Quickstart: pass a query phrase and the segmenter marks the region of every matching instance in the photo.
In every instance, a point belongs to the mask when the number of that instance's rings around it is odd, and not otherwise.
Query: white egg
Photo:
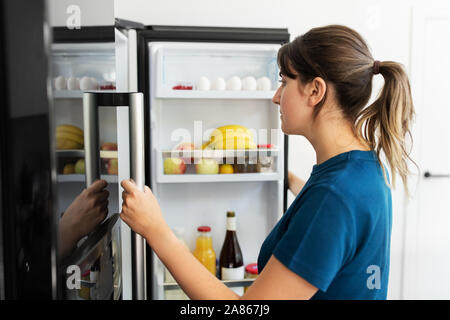
[[[197,89],[201,91],[208,91],[210,88],[210,82],[208,78],[204,76],[200,77],[197,83]]]
[[[89,89],[93,90],[97,90],[98,88],[98,82],[96,78],[91,77],[90,79],[91,81],[91,88]]]
[[[67,81],[67,88],[70,90],[79,90],[80,88],[79,79],[74,77],[69,77]]]
[[[271,82],[269,78],[265,77],[262,77],[257,80],[257,87],[256,89],[260,91],[270,91],[271,89]]]
[[[232,76],[227,82],[226,86],[227,90],[236,91],[240,91],[242,87],[242,83],[240,78],[236,76]]]
[[[67,88],[67,85],[66,80],[63,76],[59,76],[54,79],[54,85],[56,90],[63,90]]]
[[[80,88],[82,91],[86,91],[91,89],[91,79],[89,77],[85,76],[83,77],[82,77],[79,83]]]
[[[242,90],[248,91],[252,91],[256,90],[257,84],[256,80],[254,77],[250,76],[246,77],[242,80]]]
[[[224,78],[220,77],[218,77],[212,82],[211,89],[212,90],[222,91],[226,89],[226,83]]]

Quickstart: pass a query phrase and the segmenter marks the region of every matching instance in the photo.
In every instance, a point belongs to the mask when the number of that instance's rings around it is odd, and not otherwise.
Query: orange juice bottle
[[[210,226],[201,226],[197,228],[198,234],[196,241],[196,247],[193,253],[196,258],[213,274],[216,275],[216,255],[213,249],[212,243],[211,230]]]

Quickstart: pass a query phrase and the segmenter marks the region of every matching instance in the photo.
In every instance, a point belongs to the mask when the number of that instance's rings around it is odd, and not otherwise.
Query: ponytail
[[[397,173],[401,178],[408,195],[407,178],[409,174],[408,164],[407,160],[411,160],[406,144],[406,136],[412,139],[410,129],[411,123],[414,117],[414,109],[411,94],[410,84],[406,73],[402,65],[395,62],[388,61],[382,62],[377,65],[379,72],[384,78],[384,86],[375,102],[361,111],[356,123],[356,131],[360,138],[364,139],[374,151],[375,150],[379,159],[382,150],[391,169],[392,184],[395,188]],[[387,182],[386,172],[382,165],[384,175]]]

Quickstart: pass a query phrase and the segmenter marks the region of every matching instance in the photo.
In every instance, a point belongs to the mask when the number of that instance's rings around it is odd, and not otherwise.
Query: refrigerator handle
[[[130,141],[130,175],[140,190],[144,191],[145,179],[145,164],[144,123],[144,113],[143,94],[135,92],[130,93],[104,92],[85,92],[83,96],[83,112],[85,156],[86,187],[90,186],[96,179],[100,179],[99,131],[98,120],[98,107],[123,106],[129,106],[129,115]],[[144,239],[138,234],[132,232],[132,285],[133,291],[132,296],[133,300],[146,300],[146,244]]]
[[[145,163],[144,124],[144,112],[143,93],[130,93],[129,116],[130,138],[130,175],[140,190],[144,192],[145,178]],[[147,300],[146,279],[146,241],[138,234],[132,231],[132,260],[133,264],[132,269],[133,295],[133,299],[140,300]]]

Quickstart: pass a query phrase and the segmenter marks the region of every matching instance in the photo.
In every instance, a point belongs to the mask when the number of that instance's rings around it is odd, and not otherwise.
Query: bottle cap
[[[227,217],[235,217],[235,212],[233,211],[227,211]]]
[[[197,229],[197,231],[202,232],[210,232],[211,230],[212,229],[208,226],[199,226]]]
[[[248,273],[257,275],[258,273],[257,263],[254,263],[246,265],[245,270]]]

